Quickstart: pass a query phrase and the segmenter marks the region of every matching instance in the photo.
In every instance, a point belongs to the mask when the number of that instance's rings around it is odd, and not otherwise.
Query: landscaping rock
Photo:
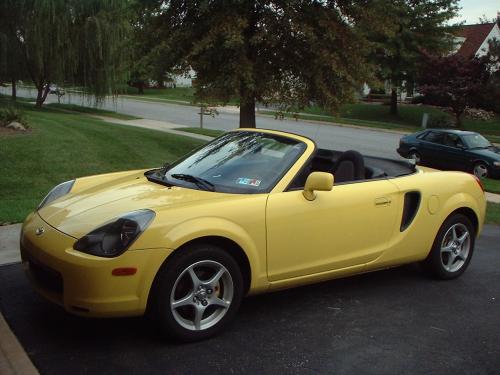
[[[14,121],[6,125],[6,127],[14,130],[21,131],[26,131],[26,128],[21,123],[17,122]]]

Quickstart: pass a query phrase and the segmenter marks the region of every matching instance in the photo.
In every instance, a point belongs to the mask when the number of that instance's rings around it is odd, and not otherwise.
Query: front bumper
[[[396,148],[398,149],[396,150],[399,155],[405,158],[409,157],[408,156],[408,150],[406,148],[398,147],[400,148]]]
[[[106,316],[127,316],[142,315],[146,309],[149,292],[156,273],[163,262],[172,250],[161,248],[128,251],[115,258],[103,258],[90,255],[74,250],[73,245],[76,239],[57,230],[45,222],[37,213],[32,213],[25,221],[21,234],[20,244],[22,261],[28,277],[38,292],[49,300],[62,306],[69,312],[80,315],[97,317]],[[114,268],[134,267],[138,269],[134,275],[124,276],[111,275]]]

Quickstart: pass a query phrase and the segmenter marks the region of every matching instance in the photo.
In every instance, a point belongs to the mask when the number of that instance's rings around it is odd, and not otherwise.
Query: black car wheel
[[[232,321],[240,305],[243,295],[243,278],[237,262],[224,250],[214,245],[208,244],[197,244],[183,249],[165,264],[160,270],[154,285],[150,301],[150,312],[155,323],[165,335],[186,342],[201,340],[211,337],[219,332]]]
[[[474,164],[473,168],[473,172],[475,176],[480,178],[484,178],[488,177],[488,166],[483,162],[478,162]]]
[[[415,150],[409,151],[408,158],[414,160],[416,164],[420,164],[421,162],[421,155]]]
[[[475,241],[475,232],[474,227],[469,219],[465,216],[461,214],[453,214],[445,220],[438,232],[429,255],[422,263],[423,268],[433,276],[440,279],[452,279],[458,277],[465,271],[469,264],[473,253]]]

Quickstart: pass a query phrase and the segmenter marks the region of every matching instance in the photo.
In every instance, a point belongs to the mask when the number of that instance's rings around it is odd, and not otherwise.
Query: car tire
[[[408,155],[408,159],[414,159],[416,164],[420,164],[422,161],[421,156],[419,152],[415,150],[411,150]]]
[[[233,257],[220,247],[210,244],[195,244],[182,249],[164,264],[159,271],[154,283],[149,302],[149,312],[154,324],[158,326],[164,335],[185,342],[190,342],[206,339],[219,333],[233,320],[243,297],[243,279],[241,271],[237,263]]]
[[[488,167],[486,163],[482,162],[478,162],[474,164],[472,173],[477,177],[480,178],[484,178],[488,177],[489,173]]]
[[[423,269],[427,271],[432,276],[436,278],[445,280],[457,278],[465,271],[469,264],[473,254],[475,242],[475,229],[469,218],[459,213],[450,216],[444,221],[437,234],[430,252],[428,256],[421,264]]]

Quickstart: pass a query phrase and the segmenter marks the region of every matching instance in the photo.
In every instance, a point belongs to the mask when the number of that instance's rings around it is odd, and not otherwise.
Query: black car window
[[[420,134],[415,138],[420,139],[424,139],[427,134],[429,133],[427,132],[425,132]]]
[[[449,133],[444,135],[444,139],[443,144],[450,147],[459,148],[463,147],[463,143],[461,139],[458,135]]]
[[[431,131],[425,135],[424,140],[429,142],[441,144],[443,143],[443,133],[434,131]]]

